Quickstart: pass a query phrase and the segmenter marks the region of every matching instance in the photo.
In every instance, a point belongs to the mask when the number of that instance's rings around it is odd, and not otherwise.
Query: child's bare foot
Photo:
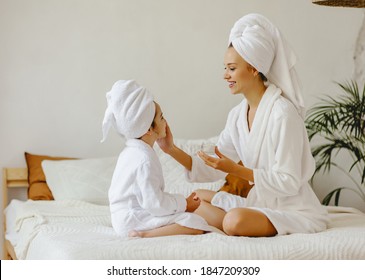
[[[128,237],[142,237],[142,234],[140,232],[133,230],[129,232]]]

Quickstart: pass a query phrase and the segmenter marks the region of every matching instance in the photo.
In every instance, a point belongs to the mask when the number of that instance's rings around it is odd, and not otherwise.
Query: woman
[[[253,186],[246,199],[224,192],[214,192],[206,190],[198,190],[197,195],[203,202],[195,212],[205,218],[209,224],[221,229],[228,235],[247,236],[270,236],[297,233],[312,233],[326,229],[327,213],[318,200],[308,182],[314,171],[315,165],[304,123],[304,106],[294,68],[295,56],[276,27],[262,15],[250,14],[236,22],[231,31],[229,45],[224,58],[225,69],[224,78],[227,82],[232,94],[244,94],[244,100],[230,111],[225,128],[220,135],[216,149],[216,158],[201,152],[196,156],[190,156],[175,146],[171,132],[167,125],[167,136],[157,141],[161,148],[173,157],[187,169],[189,179],[196,182],[213,181],[223,178],[228,172],[249,181]],[[239,165],[237,161],[242,161],[243,166]]]

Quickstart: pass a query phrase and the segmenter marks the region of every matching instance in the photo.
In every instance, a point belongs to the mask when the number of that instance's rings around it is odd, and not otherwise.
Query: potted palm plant
[[[329,172],[331,168],[335,168],[347,175],[354,186],[337,186],[324,197],[322,204],[328,205],[334,197],[334,204],[338,206],[341,191],[351,191],[355,193],[365,202],[365,187],[364,183],[365,179],[365,85],[361,92],[356,82],[336,83],[342,89],[342,94],[335,98],[328,95],[321,99],[320,103],[309,110],[306,119],[306,125],[310,141],[319,137],[320,143],[313,146],[312,153],[316,160],[316,168],[314,176],[319,172]],[[350,156],[351,162],[345,167],[343,161],[340,165],[336,156],[340,151],[345,152]]]

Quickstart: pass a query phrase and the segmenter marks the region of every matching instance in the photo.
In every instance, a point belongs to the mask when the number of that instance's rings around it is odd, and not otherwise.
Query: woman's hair
[[[263,73],[259,72],[259,76],[262,82],[267,82],[267,78],[266,77]],[[232,42],[230,43],[228,48],[231,48],[232,47],[233,49],[233,45]]]

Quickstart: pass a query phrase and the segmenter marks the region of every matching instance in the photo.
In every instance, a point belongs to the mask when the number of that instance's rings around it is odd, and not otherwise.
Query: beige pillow
[[[226,181],[223,186],[218,190],[220,191],[224,191],[233,194],[238,195],[246,198],[253,185],[250,185],[248,181],[236,176],[232,175],[233,174],[228,174],[226,177]],[[239,164],[242,165],[242,163],[240,160]]]
[[[72,158],[59,157],[55,157],[43,155],[36,155],[25,152],[25,158],[28,170],[28,181],[29,185],[28,192],[28,198],[34,200],[54,200],[52,193],[47,184],[46,181],[45,175],[42,168],[41,163],[44,159],[51,160],[55,160],[70,159]]]

